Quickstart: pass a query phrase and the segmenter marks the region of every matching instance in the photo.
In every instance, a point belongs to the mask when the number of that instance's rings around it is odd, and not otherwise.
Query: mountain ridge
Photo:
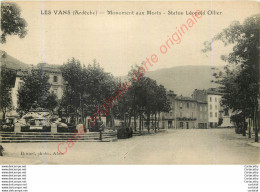
[[[157,81],[158,84],[162,84],[167,90],[173,90],[176,94],[186,96],[191,96],[192,92],[196,89],[206,89],[213,88],[217,87],[217,84],[210,81],[214,80],[213,74],[222,68],[221,67],[217,68],[210,65],[202,65],[198,66],[190,65],[184,65],[182,66],[177,66],[168,68],[164,68],[153,71],[148,71],[145,75]],[[1,55],[1,67],[5,66],[6,67],[16,70],[25,70],[31,67],[30,65],[22,62],[3,51],[0,51]],[[118,77],[126,80],[127,76]]]
[[[16,70],[25,70],[29,68],[30,66],[30,65],[23,62],[8,54],[4,51],[0,51],[1,67],[5,67]]]
[[[182,66],[178,66],[169,68],[160,69],[155,71],[147,71],[146,76],[156,80],[158,84],[160,84],[164,85],[166,89],[171,90],[173,90],[177,95],[191,96],[191,95],[195,89],[205,89],[214,88],[219,86],[215,83],[211,81],[215,79],[214,78],[213,74],[217,72],[222,68],[220,67],[215,67],[208,65],[192,66],[194,65],[186,65]]]

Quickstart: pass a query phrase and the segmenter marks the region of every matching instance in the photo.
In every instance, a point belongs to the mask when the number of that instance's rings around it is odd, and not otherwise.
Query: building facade
[[[16,115],[16,110],[18,107],[18,91],[24,83],[22,79],[22,78],[26,73],[27,75],[27,71],[17,71],[16,73],[16,77],[14,85],[12,89],[11,90],[12,107],[12,109],[9,113],[9,115]]]
[[[49,83],[51,84],[50,91],[55,93],[56,94],[58,99],[62,99],[63,93],[64,83],[64,79],[63,81],[61,70],[59,65],[51,65],[44,63],[39,63],[36,68],[40,68],[44,69],[45,73],[49,75]],[[13,87],[11,90],[12,106],[12,110],[7,113],[7,115],[17,115],[17,113],[16,111],[18,107],[18,91],[24,83],[22,79],[22,77],[28,73],[31,69],[27,69],[29,70],[18,70],[16,73],[16,79]]]
[[[181,95],[182,96],[177,96],[175,99],[176,106],[175,110],[176,118],[175,124],[175,128],[185,129],[196,128],[198,127],[197,122],[197,115],[198,117],[197,110],[198,106],[196,101],[193,99],[188,97],[184,97]]]
[[[167,128],[175,128],[175,123],[176,115],[175,111],[176,105],[175,99],[177,95],[171,90],[167,92],[167,98],[169,102],[170,106],[170,110],[169,113],[161,113],[160,116],[159,127],[165,128],[169,129]]]
[[[206,102],[207,104],[208,112],[207,117],[208,115],[208,126],[209,128],[220,127],[229,127],[233,126],[233,124],[230,120],[230,116],[232,115],[232,111],[229,109],[224,109],[221,104],[222,95],[217,89],[213,88],[206,90],[201,90],[195,89],[192,95],[192,97],[200,102]]]
[[[197,115],[198,113],[197,122],[198,124],[198,128],[208,128],[208,106],[207,102],[199,101],[197,101],[197,108],[198,112]]]
[[[210,128],[217,127],[219,124],[220,126],[220,120],[222,117],[221,115],[223,111],[221,106],[220,105],[221,99],[221,95],[217,93],[209,92],[207,96],[208,108],[208,123]]]
[[[162,113],[161,117],[162,127],[170,129],[170,128],[181,129],[202,128],[207,128],[207,121],[208,119],[207,114],[208,114],[207,110],[208,110],[206,102],[198,101],[193,98],[188,97],[178,96],[172,91],[170,90],[167,94],[171,109],[168,113]]]
[[[55,93],[57,96],[57,97],[59,100],[62,99],[64,86],[64,82],[61,71],[60,67],[61,67],[60,65],[56,65],[50,64],[52,65],[45,63],[40,63],[36,66],[39,68],[45,69],[44,70],[47,75],[49,75],[49,83],[51,84],[50,91]]]

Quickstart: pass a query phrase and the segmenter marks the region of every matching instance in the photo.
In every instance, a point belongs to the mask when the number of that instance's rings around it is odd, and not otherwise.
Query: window
[[[182,112],[180,112],[180,117],[182,117]]]
[[[187,111],[186,116],[189,118],[190,117],[188,112]]]
[[[23,82],[19,82],[18,85],[18,90],[22,87],[24,83]]]
[[[202,106],[200,106],[200,111],[202,111]]]
[[[189,103],[187,103],[187,108],[189,108]]]
[[[213,113],[211,111],[210,113],[210,117],[213,117]]]
[[[217,109],[217,105],[215,105],[215,109]]]
[[[53,76],[53,82],[58,82],[58,77],[57,76]]]
[[[212,97],[210,97],[210,102],[212,102]]]
[[[217,112],[215,112],[215,117],[217,117]]]
[[[210,103],[210,109],[212,109],[212,105]]]
[[[194,103],[192,103],[192,108],[194,108]]]
[[[229,116],[229,114],[228,109],[225,109],[224,114],[225,116]]]
[[[204,111],[207,111],[207,106],[204,106]]]
[[[53,93],[57,95],[57,89],[53,89]]]
[[[182,109],[182,101],[180,104],[180,109]]]
[[[172,112],[170,112],[170,118],[172,116]]]
[[[217,97],[215,97],[215,102],[217,102]]]
[[[193,117],[193,111],[192,113],[192,119]]]

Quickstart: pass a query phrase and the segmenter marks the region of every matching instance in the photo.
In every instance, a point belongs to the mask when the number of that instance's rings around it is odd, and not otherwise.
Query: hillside
[[[20,69],[24,70],[30,67],[29,66],[29,65],[24,63],[13,57],[9,55],[5,52],[4,51],[0,51],[1,67],[4,66],[8,68],[14,69],[16,70]]]
[[[152,71],[146,73],[146,76],[151,78],[157,80],[158,84],[163,84],[167,90],[172,90],[179,95],[187,96],[191,96],[192,92],[196,89],[204,89],[213,88],[217,86],[216,84],[211,82],[213,78],[212,74],[217,70],[212,68],[209,64],[208,66],[180,66]],[[24,70],[29,68],[30,66],[9,55],[3,51],[0,51],[1,61],[1,66],[5,66],[9,68],[17,70],[19,69]],[[127,77],[123,76],[122,79],[124,79]]]
[[[210,81],[214,79],[213,78],[212,74],[217,71],[215,70],[217,69],[212,69],[212,66],[176,66],[178,67],[167,68],[149,72],[146,73],[146,77],[147,76],[153,79],[157,80],[158,83],[164,85],[167,90],[171,89],[172,90],[179,95],[181,94],[184,96],[191,96],[192,93],[194,89],[205,89],[212,88],[218,86]]]

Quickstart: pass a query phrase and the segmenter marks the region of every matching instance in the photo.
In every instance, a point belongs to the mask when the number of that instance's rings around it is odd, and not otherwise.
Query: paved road
[[[242,136],[235,134],[233,129],[190,129],[188,130],[169,130],[165,133],[161,133],[145,136],[137,136],[133,138],[124,140],[119,140],[116,142],[102,143],[98,142],[76,143],[68,151],[65,155],[55,155],[54,152],[57,152],[57,147],[58,143],[32,143],[10,144],[2,144],[6,150],[6,157],[0,158],[5,163],[24,163],[26,162],[34,164],[121,164],[258,164],[260,161],[260,148],[248,144],[254,141]],[[21,152],[26,153],[31,153],[26,155],[21,155]],[[46,151],[48,155],[39,154]]]

